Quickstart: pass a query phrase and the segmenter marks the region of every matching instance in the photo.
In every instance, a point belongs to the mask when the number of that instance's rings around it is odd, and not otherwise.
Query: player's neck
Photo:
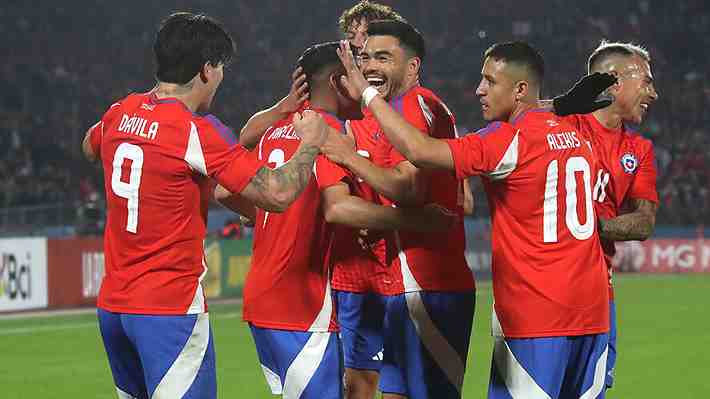
[[[593,113],[593,115],[601,125],[608,129],[617,129],[621,128],[623,124],[623,120],[619,114],[615,112],[611,107],[606,108],[598,110]]]
[[[411,89],[414,87],[419,85],[419,79],[418,75],[414,77],[405,81],[400,90],[398,90],[396,94],[392,96],[390,100],[401,97]]]
[[[310,104],[311,108],[319,109],[332,114],[337,114],[338,107],[337,100],[333,99],[332,95],[318,92],[314,91],[315,92],[311,93]]]
[[[185,85],[175,84],[171,83],[159,82],[151,92],[158,98],[175,98],[182,102],[189,109],[193,112],[196,112],[201,102],[198,95],[193,89],[193,81]]]
[[[509,123],[513,123],[516,118],[526,112],[532,109],[539,108],[538,101],[536,100],[532,102],[521,101],[516,104],[508,120]]]

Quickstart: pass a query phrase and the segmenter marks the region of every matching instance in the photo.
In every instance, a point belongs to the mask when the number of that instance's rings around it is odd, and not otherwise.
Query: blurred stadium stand
[[[68,235],[86,227],[86,202],[100,203],[104,188],[100,171],[81,160],[78,146],[86,128],[99,118],[110,103],[132,91],[148,91],[153,85],[151,51],[153,36],[159,20],[173,10],[203,11],[222,20],[238,41],[238,57],[227,71],[213,112],[238,131],[251,114],[286,94],[293,65],[302,50],[312,43],[338,38],[336,17],[354,1],[312,0],[297,3],[277,0],[213,1],[173,2],[119,1],[30,2],[7,0],[0,7],[0,234]],[[551,96],[570,86],[585,71],[586,57],[602,38],[641,43],[650,50],[660,99],[651,109],[640,131],[654,141],[658,162],[661,203],[657,224],[672,226],[710,226],[710,131],[710,58],[706,53],[710,45],[710,2],[704,0],[657,1],[653,0],[592,0],[581,3],[558,0],[527,2],[500,0],[494,3],[465,0],[439,2],[419,1],[382,1],[393,6],[423,32],[429,46],[422,82],[439,93],[455,113],[462,132],[484,126],[475,94],[483,51],[494,42],[516,39],[529,41],[542,50],[547,63],[546,95]],[[487,217],[487,202],[479,186],[476,190],[476,217]],[[219,220],[210,225],[223,226]]]

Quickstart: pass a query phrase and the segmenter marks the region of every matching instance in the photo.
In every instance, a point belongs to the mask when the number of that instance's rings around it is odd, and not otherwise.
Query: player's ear
[[[408,60],[407,69],[408,67],[408,72],[412,75],[418,75],[420,71],[421,65],[421,59],[418,57],[412,57]]]
[[[520,80],[522,81],[518,81],[515,85],[515,96],[516,100],[520,100],[524,98],[528,95],[529,89],[529,83],[525,80]]]
[[[209,68],[213,68],[208,64],[210,63],[205,63],[202,67],[199,73],[199,75],[200,79],[203,84],[207,84],[209,80],[208,78],[209,74]]]

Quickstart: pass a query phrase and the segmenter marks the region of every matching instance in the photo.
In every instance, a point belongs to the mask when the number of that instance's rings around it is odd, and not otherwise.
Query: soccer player
[[[205,237],[210,178],[266,209],[280,212],[293,202],[310,181],[315,158],[326,133],[324,129],[309,129],[289,162],[273,170],[239,145],[234,134],[213,115],[200,116],[195,112],[207,112],[223,77],[223,68],[234,55],[234,44],[228,33],[212,18],[200,14],[174,13],[162,22],[154,44],[157,86],[148,93],[130,95],[112,105],[97,124],[89,129],[83,143],[84,154],[91,160],[100,159],[103,165],[108,212],[105,234],[106,273],[97,302],[99,325],[119,398],[216,398],[215,355],[204,292],[201,283],[206,273],[203,243]],[[295,122],[300,127],[319,118],[309,112]]]
[[[380,138],[385,152],[369,159],[360,155],[333,139],[345,140],[340,136],[331,136],[322,149],[325,155],[346,167],[380,193],[384,200],[399,206],[433,201],[457,212],[460,218],[457,224],[445,234],[432,235],[397,231],[387,242],[390,265],[398,281],[396,294],[387,301],[385,316],[384,362],[380,375],[380,390],[388,397],[402,396],[419,397],[460,397],[474,311],[475,295],[474,278],[463,256],[465,248],[461,183],[451,171],[429,171],[418,169],[384,140],[380,125],[372,117],[350,123],[353,131],[361,131]],[[443,102],[431,91],[419,85],[419,73],[425,54],[425,45],[421,34],[409,24],[397,21],[377,21],[368,23],[368,40],[360,54],[362,70],[370,83],[377,86],[375,90],[397,110],[399,116],[420,135],[453,139],[456,135],[454,117]]]
[[[650,56],[646,49],[633,44],[603,41],[588,58],[588,73],[603,72],[617,76],[618,82],[606,91],[616,99],[610,106],[590,114],[569,116],[568,120],[578,128],[589,132],[597,161],[592,177],[596,180],[593,191],[593,198],[598,218],[601,240],[609,273],[610,307],[610,332],[606,382],[607,389],[613,385],[616,356],[616,307],[614,301],[612,281],[612,259],[615,253],[614,241],[646,240],[654,230],[658,199],[656,188],[656,174],[655,157],[652,143],[627,126],[627,122],[636,125],[641,124],[649,106],[658,99],[650,66]]]
[[[256,147],[265,130],[276,122],[287,117],[292,113],[307,105],[308,93],[308,85],[301,69],[297,67],[292,74],[292,85],[288,95],[269,108],[256,113],[249,119],[240,132],[239,139],[240,143],[248,148]],[[367,37],[367,25],[370,20],[395,20],[404,21],[403,17],[388,6],[366,0],[362,0],[344,11],[338,21],[339,27],[346,39],[350,41],[354,49],[361,49]]]
[[[532,397],[555,398],[603,397],[604,369],[606,363],[609,322],[608,290],[605,265],[597,231],[592,198],[592,171],[595,161],[589,137],[551,112],[536,109],[544,73],[543,59],[533,48],[522,42],[498,43],[485,51],[482,78],[477,90],[485,119],[492,122],[479,132],[460,139],[438,139],[421,133],[403,119],[372,84],[378,82],[369,78],[365,64],[361,72],[347,51],[347,43],[342,44],[341,57],[349,74],[343,82],[355,99],[362,98],[363,103],[375,116],[393,145],[418,167],[454,170],[459,178],[475,175],[482,176],[491,207],[492,227],[492,256],[494,300],[493,331],[496,336],[488,398]],[[591,99],[613,82],[609,81]],[[365,52],[369,52],[369,40]]]
[[[438,206],[430,206],[423,209],[397,208],[376,204],[351,194],[351,187],[358,187],[348,172],[321,156],[316,161],[314,177],[300,198],[285,213],[275,214],[257,210],[253,255],[244,290],[244,319],[249,322],[264,373],[273,393],[282,394],[284,398],[340,398],[342,393],[341,347],[336,332],[337,327],[330,286],[331,259],[338,244],[355,242],[353,236],[359,228],[400,228],[427,231],[447,229],[456,218],[454,214],[442,213]],[[359,104],[350,99],[339,83],[344,71],[337,53],[339,42],[318,44],[306,50],[298,63],[306,76],[311,91],[309,108],[320,113],[332,128],[343,131],[343,118],[359,112]],[[291,116],[268,128],[257,148],[259,158],[277,166],[291,157],[299,146]],[[218,188],[217,199],[224,200],[225,191]],[[337,257],[346,263],[349,253],[341,253]]]

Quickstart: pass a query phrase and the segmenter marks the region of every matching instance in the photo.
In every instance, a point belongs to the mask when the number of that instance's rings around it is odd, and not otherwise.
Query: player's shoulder
[[[493,136],[507,133],[518,130],[511,124],[507,122],[503,121],[492,121],[482,128],[473,133],[478,135],[482,138],[489,136]]]
[[[625,124],[624,127],[624,131],[625,139],[631,142],[636,146],[652,149],[653,147],[653,142],[649,138],[645,137],[642,133],[635,129]]]
[[[519,115],[515,118],[510,123],[514,128],[519,129],[524,132],[529,132],[533,133],[541,130],[546,132],[553,131],[562,131],[577,130],[574,124],[567,117],[561,117],[546,109],[542,108],[537,108],[528,110]]]
[[[198,133],[208,132],[209,133],[214,133],[220,136],[227,144],[232,145],[238,144],[238,138],[231,128],[225,124],[216,116],[212,114],[201,115],[190,112],[190,115],[184,115],[194,126],[197,129]]]

